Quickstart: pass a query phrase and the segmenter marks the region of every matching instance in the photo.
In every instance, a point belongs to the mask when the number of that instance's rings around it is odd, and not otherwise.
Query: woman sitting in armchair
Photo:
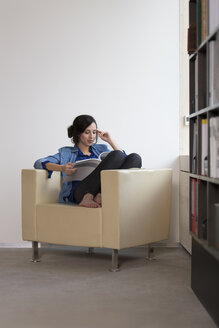
[[[63,180],[68,176],[73,174],[77,170],[74,166],[77,161],[94,158],[98,158],[101,153],[106,152],[110,152],[91,173],[81,181],[76,180],[63,182],[61,191],[59,197],[59,203],[72,202],[84,207],[95,208],[101,207],[101,187],[100,172],[103,170],[118,169],[141,168],[141,158],[138,154],[134,153],[128,155],[119,147],[115,143],[108,132],[103,132],[97,129],[97,124],[94,118],[89,115],[80,115],[74,119],[73,124],[68,127],[68,136],[75,145],[72,147],[63,147],[59,149],[57,154],[39,159],[34,164],[35,169],[46,169],[48,172],[48,178],[50,178],[53,171],[61,171]],[[109,150],[106,144],[96,144],[98,136],[112,147],[113,151]]]

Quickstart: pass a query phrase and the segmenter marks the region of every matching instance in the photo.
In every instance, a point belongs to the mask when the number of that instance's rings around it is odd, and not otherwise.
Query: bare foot
[[[99,193],[94,197],[94,201],[100,205],[101,207],[102,204],[101,193]]]
[[[79,206],[81,206],[91,208],[98,208],[101,206],[96,202],[94,200],[94,196],[92,194],[88,193],[86,194],[85,194],[82,200],[79,204]]]

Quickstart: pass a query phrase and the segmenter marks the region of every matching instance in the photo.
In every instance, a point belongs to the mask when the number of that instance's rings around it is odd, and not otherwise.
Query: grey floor
[[[127,328],[203,328],[215,328],[216,326],[193,292],[190,287],[190,256],[183,248],[167,248],[161,247],[155,249],[157,260],[147,262],[144,258],[146,252],[144,248],[136,248],[120,251],[120,257],[121,271],[114,273],[108,272],[111,262],[111,251],[104,249],[95,249],[95,254],[89,256],[84,248],[45,248],[40,250],[41,263],[30,263],[31,249],[0,249],[0,327],[5,328],[45,328],[55,327],[94,328],[104,327]]]

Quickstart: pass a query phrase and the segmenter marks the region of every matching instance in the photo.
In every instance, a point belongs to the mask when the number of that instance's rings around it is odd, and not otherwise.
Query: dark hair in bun
[[[88,115],[80,115],[75,118],[72,125],[68,127],[67,131],[69,139],[70,138],[71,138],[73,143],[76,144],[79,142],[79,138],[80,134],[84,132],[85,130],[90,124],[95,123],[97,127],[97,124],[95,120],[92,116]],[[97,142],[97,139],[96,140]]]

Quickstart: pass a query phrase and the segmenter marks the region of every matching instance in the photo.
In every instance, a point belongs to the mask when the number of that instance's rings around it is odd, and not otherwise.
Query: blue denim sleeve
[[[51,178],[51,176],[53,172],[54,171],[49,170],[46,168],[46,164],[50,162],[48,161],[44,161],[46,162],[42,162],[42,165],[43,169],[47,170],[48,174],[48,178]]]
[[[49,179],[51,176],[53,171],[50,171],[45,167],[46,163],[50,162],[56,164],[60,164],[60,155],[58,152],[57,154],[43,158],[39,159],[36,161],[35,161],[34,165],[33,165],[35,169],[45,169],[48,171],[49,175],[48,176]]]
[[[43,162],[47,161],[55,164],[60,164],[60,155],[58,152],[57,154],[43,158],[36,160],[33,166],[34,166],[35,169],[43,169],[42,165],[42,161]]]

